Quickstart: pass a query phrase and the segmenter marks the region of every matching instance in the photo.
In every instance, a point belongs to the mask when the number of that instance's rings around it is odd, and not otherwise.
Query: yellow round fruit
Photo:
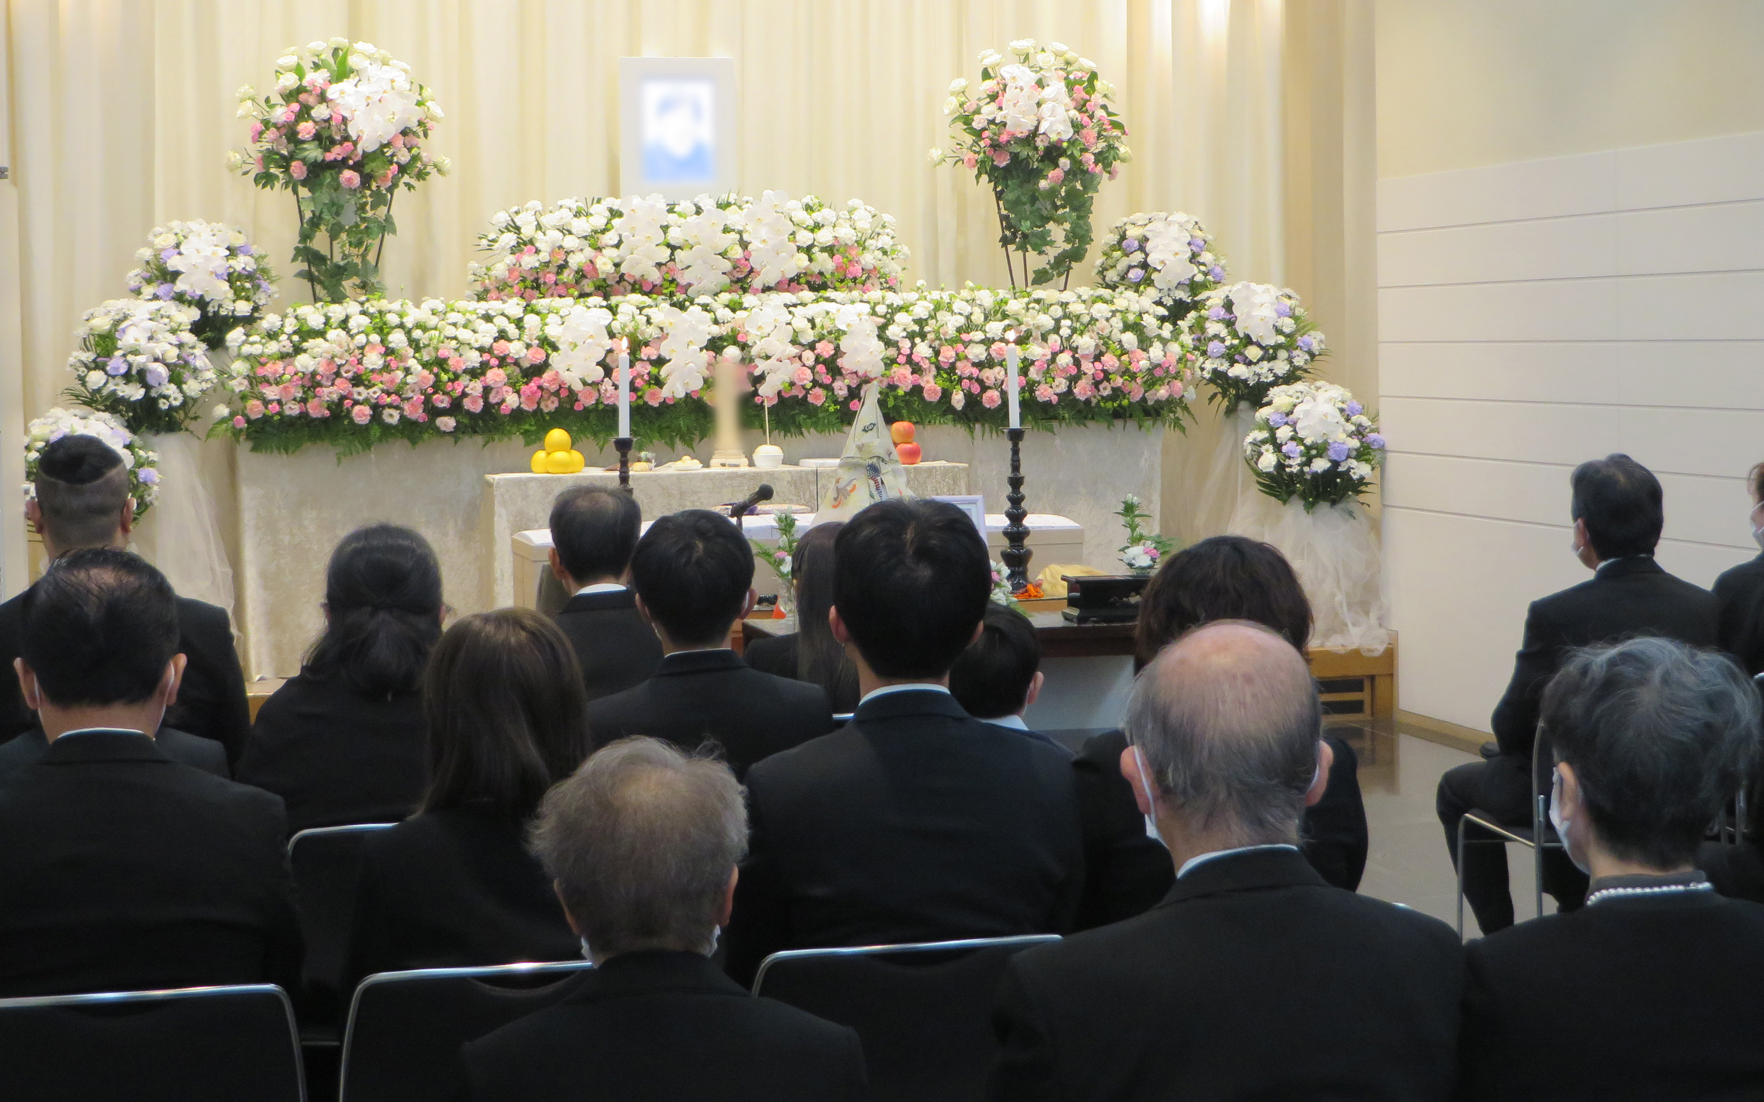
[[[533,453],[530,463],[532,472],[541,474],[549,473],[549,467],[547,463],[547,452],[542,449]]]
[[[585,458],[580,451],[572,449],[567,453],[571,464],[566,473],[577,473],[582,471],[585,467]]]
[[[546,452],[566,452],[571,449],[572,441],[570,435],[567,431],[560,428],[554,428],[547,433],[544,439],[544,448]]]
[[[569,451],[548,451],[546,458],[547,470],[553,474],[569,473],[570,465]]]

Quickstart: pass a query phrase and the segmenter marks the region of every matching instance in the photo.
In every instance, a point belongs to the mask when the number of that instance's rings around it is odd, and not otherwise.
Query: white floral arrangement
[[[232,329],[254,322],[273,297],[274,275],[243,232],[220,223],[175,221],[151,231],[149,244],[136,252],[141,266],[128,273],[127,286],[139,298],[180,303],[199,312],[191,330],[212,350],[221,348]]]
[[[1239,282],[1207,292],[1200,301],[1200,309],[1189,316],[1200,376],[1213,385],[1229,416],[1241,402],[1260,407],[1272,389],[1307,377],[1314,360],[1324,352],[1323,337],[1309,320],[1294,292],[1266,284]]]
[[[1262,490],[1284,504],[1297,496],[1309,511],[1318,504],[1338,505],[1363,494],[1384,456],[1385,440],[1377,431],[1376,419],[1344,387],[1315,380],[1275,387],[1255,416],[1255,428],[1246,436],[1242,447]]]
[[[770,190],[757,198],[728,196],[667,203],[657,196],[561,201],[547,211],[537,200],[491,216],[492,229],[479,236],[479,248],[491,255],[489,262],[472,264],[469,273],[475,296],[486,299],[612,297],[629,293],[655,295],[712,294],[732,289],[754,292],[775,291],[883,290],[897,287],[909,253],[897,238],[894,219],[855,198],[839,209],[811,195],[798,200]]]
[[[221,413],[235,435],[269,450],[292,450],[322,440],[350,453],[390,438],[414,440],[440,435],[533,436],[560,424],[580,437],[610,437],[616,409],[618,352],[629,349],[634,425],[646,442],[691,446],[710,435],[711,417],[703,397],[716,357],[745,364],[752,378],[751,421],[764,409],[775,432],[790,435],[843,430],[865,384],[879,380],[889,419],[1002,427],[1006,413],[1006,353],[1012,341],[1021,349],[1021,389],[1024,423],[1045,425],[1119,419],[1173,423],[1186,416],[1190,357],[1186,337],[1147,295],[1088,288],[1060,292],[930,291],[707,295],[691,300],[631,294],[605,299],[367,301],[299,306],[265,317],[242,336],[227,384],[234,397]]]
[[[1223,283],[1226,276],[1224,260],[1212,251],[1212,238],[1193,217],[1181,212],[1134,214],[1112,225],[1106,246],[1095,267],[1098,286],[1149,292],[1178,319],[1186,315],[1199,298]]]
[[[198,415],[197,402],[218,381],[205,344],[192,329],[199,316],[198,308],[173,301],[121,299],[107,301],[84,315],[77,333],[80,346],[68,362],[77,382],[64,393],[71,400],[120,418],[130,431],[138,433],[168,433],[183,430]]]
[[[1009,570],[1003,563],[991,560],[990,567],[991,589],[989,595],[990,601],[1006,608],[1016,609],[1018,606],[1009,581]]]
[[[137,519],[144,515],[158,497],[161,483],[157,454],[144,446],[137,436],[129,431],[119,418],[107,413],[54,407],[29,423],[26,434],[25,464],[26,482],[24,488],[26,500],[34,499],[36,478],[42,453],[49,444],[68,435],[88,435],[98,438],[118,453],[129,473],[130,494],[134,501],[134,514]]]
[[[965,76],[950,83],[943,114],[950,117],[952,148],[930,150],[932,164],[960,163],[994,191],[1008,267],[1014,250],[1020,255],[1024,287],[1066,279],[1087,252],[1092,239],[1091,217],[1095,195],[1104,177],[1113,178],[1132,155],[1125,143],[1126,129],[1109,101],[1114,88],[1096,72],[1096,65],[1061,43],[1021,39],[1009,42],[1008,55],[990,49],[980,54],[980,83],[972,89]],[[1046,258],[1041,268],[1029,271],[1028,254]],[[1012,285],[1017,284],[1017,270],[1011,267]]]

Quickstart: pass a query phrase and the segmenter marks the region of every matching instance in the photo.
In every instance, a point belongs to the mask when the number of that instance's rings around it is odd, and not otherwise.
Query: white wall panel
[[[1764,140],[1764,132],[1379,182],[1381,421],[1391,449],[1383,488],[1386,574],[1394,624],[1400,632],[1402,707],[1482,730],[1507,681],[1528,602],[1588,577],[1569,551],[1568,473],[1585,459],[1623,450],[1656,471],[1666,494],[1667,528],[1657,556],[1664,567],[1700,585],[1758,552],[1750,539],[1744,474],[1764,450]]]

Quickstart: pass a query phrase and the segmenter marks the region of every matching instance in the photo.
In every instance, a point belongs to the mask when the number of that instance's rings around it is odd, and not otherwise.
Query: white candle
[[[621,350],[618,367],[618,437],[627,438],[631,437],[630,422],[630,362],[628,351]]]
[[[1021,427],[1019,396],[1019,353],[1017,345],[1013,344],[1007,348],[1007,391],[1009,418],[1009,428],[1016,429]]]

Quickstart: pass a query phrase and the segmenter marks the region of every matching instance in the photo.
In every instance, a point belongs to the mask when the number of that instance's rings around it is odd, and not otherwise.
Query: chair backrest
[[[287,995],[276,985],[251,985],[25,998],[0,999],[0,1097],[11,1102],[74,1100],[81,1102],[237,1102],[304,1102],[305,1092],[296,1023]]]
[[[341,1001],[348,942],[354,915],[360,868],[360,848],[367,835],[395,824],[378,823],[315,828],[299,831],[289,841],[288,852],[305,948],[303,975],[307,987],[327,1003]]]
[[[578,975],[592,967],[587,961],[467,968],[439,968],[375,974],[363,980],[354,993],[343,1043],[340,1102],[449,1102],[460,1095],[464,1082],[459,1048],[508,1023],[556,1003],[573,991]]]
[[[854,1029],[862,1039],[873,1098],[878,1102],[970,1102],[981,1097],[997,1048],[990,1017],[1008,958],[1023,949],[1059,940],[1057,935],[1025,936],[848,948],[793,950],[767,956],[758,972],[753,991]]]

